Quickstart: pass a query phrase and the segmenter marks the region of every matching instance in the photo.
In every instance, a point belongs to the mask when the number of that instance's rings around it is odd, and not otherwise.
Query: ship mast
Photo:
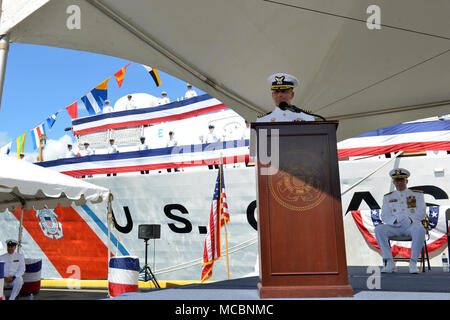
[[[41,134],[39,138],[39,151],[38,162],[42,162],[43,160],[43,143],[44,139],[48,138],[47,137],[47,135],[43,134]]]

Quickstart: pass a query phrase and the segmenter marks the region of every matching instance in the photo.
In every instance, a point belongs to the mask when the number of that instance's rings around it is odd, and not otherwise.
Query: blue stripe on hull
[[[81,206],[84,210],[90,217],[99,227],[104,233],[107,237],[108,233],[108,228],[87,205],[83,205]],[[118,249],[122,255],[130,255],[129,253],[117,239],[111,232],[111,241]]]

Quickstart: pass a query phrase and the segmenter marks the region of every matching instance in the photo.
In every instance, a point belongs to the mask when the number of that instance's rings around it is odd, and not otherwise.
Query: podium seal
[[[268,183],[271,194],[278,204],[288,209],[299,212],[310,210],[317,206],[325,199],[326,195],[324,191],[324,183],[326,180],[327,173],[323,171],[325,167],[322,160],[314,154],[306,151],[294,151],[292,157],[288,156],[280,162],[280,166],[279,170],[276,174],[268,176]]]

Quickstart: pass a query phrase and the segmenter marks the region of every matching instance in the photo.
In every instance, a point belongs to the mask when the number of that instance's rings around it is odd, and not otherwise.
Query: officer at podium
[[[274,110],[270,112],[262,114],[258,116],[257,122],[269,122],[292,121],[315,121],[315,117],[292,105],[291,103],[295,95],[294,88],[298,86],[299,82],[297,78],[287,73],[276,73],[269,76],[268,80],[267,80],[272,93],[272,98],[274,102],[275,106]]]

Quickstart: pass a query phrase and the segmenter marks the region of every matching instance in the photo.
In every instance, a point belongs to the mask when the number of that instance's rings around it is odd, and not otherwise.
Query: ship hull
[[[130,173],[113,176],[99,175],[86,180],[95,184],[109,188],[114,195],[113,208],[114,215],[113,228],[109,231],[105,204],[91,204],[55,209],[53,213],[30,210],[24,214],[23,252],[27,258],[43,258],[42,278],[106,279],[108,246],[113,255],[119,256],[130,255],[139,257],[141,268],[144,264],[145,248],[144,240],[139,239],[138,228],[141,224],[161,224],[161,237],[148,242],[148,262],[158,280],[200,280],[203,251],[217,171],[202,167],[178,172],[152,171],[148,174]],[[429,248],[432,265],[440,265],[440,255],[446,247],[445,224],[445,212],[450,206],[449,198],[450,186],[446,175],[450,170],[447,154],[432,158],[416,157],[398,158],[387,163],[390,159],[382,158],[339,162],[346,249],[347,265],[381,265],[381,257],[369,225],[371,216],[382,203],[383,195],[393,190],[388,173],[393,167],[404,167],[412,172],[408,187],[427,187],[425,199],[428,204],[439,208],[439,219],[437,224],[430,232]],[[227,232],[231,279],[257,274],[257,220],[255,168],[231,164],[225,166],[224,175],[231,222],[227,226]],[[20,216],[18,212],[12,213],[0,214],[0,238],[13,238],[17,236]],[[226,260],[224,256],[214,264],[212,280],[227,279]],[[408,244],[398,244],[400,255],[408,251]],[[371,176],[352,188],[356,182],[373,172]]]

